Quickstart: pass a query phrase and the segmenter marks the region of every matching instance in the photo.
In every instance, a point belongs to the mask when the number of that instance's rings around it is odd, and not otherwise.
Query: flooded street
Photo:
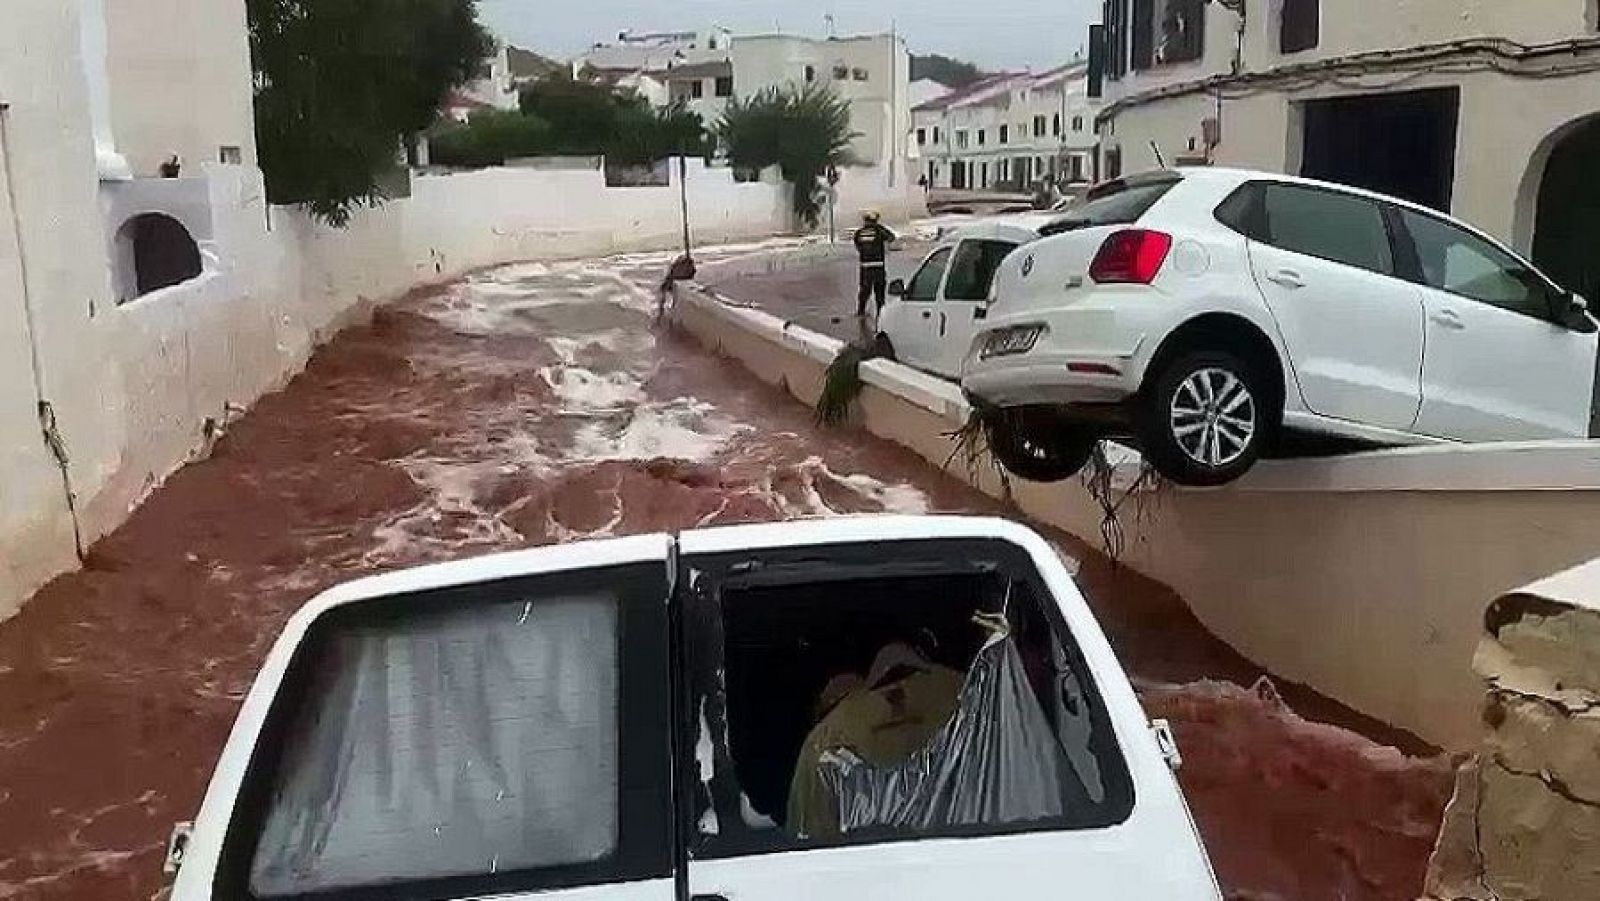
[[[192,817],[240,699],[284,620],[301,603],[331,584],[385,569],[537,544],[716,524],[883,511],[1005,513],[1001,506],[905,451],[854,430],[817,430],[806,407],[683,339],[650,328],[657,284],[671,253],[504,267],[395,303],[321,350],[303,374],[230,427],[207,457],[172,476],[123,527],[94,546],[83,571],[56,579],[0,629],[0,898],[145,899],[161,894],[161,854],[172,822]],[[1187,763],[1181,775],[1224,886],[1246,899],[1414,898],[1451,782],[1447,761],[1410,757],[1373,739],[1415,746],[1304,690],[1247,690],[1263,673],[1204,631],[1175,595],[1061,534],[1048,536],[1080,565],[1080,582],[1153,714],[1173,720]],[[700,254],[706,262],[745,249]]]

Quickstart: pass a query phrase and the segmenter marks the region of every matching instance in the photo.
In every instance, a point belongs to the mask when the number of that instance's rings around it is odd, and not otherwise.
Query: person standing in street
[[[896,239],[895,233],[880,224],[880,215],[875,211],[868,211],[863,214],[863,225],[854,233],[853,242],[859,256],[859,287],[857,317],[865,318],[867,311],[867,303],[869,296],[876,300],[876,312],[880,312],[886,300],[886,257],[889,247]]]

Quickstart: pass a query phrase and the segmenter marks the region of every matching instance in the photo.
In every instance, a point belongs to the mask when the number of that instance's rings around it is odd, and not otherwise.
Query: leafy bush
[[[473,114],[466,125],[449,125],[436,130],[431,138],[432,160],[445,166],[478,167],[501,165],[508,159],[527,156],[604,155],[615,166],[645,166],[672,155],[706,155],[708,144],[701,117],[680,105],[657,109],[632,92],[618,92],[603,84],[582,80],[561,72],[543,78],[522,92],[518,112],[488,111]]]
[[[473,114],[466,125],[453,125],[435,133],[430,139],[431,160],[442,165],[465,167],[484,167],[502,165],[509,159],[547,153],[552,141],[550,125],[537,116],[511,111],[488,110]]]
[[[972,84],[985,77],[985,73],[971,63],[937,54],[913,55],[910,62],[910,79],[914,81],[926,79],[938,82],[950,88],[961,88]]]
[[[730,101],[715,129],[734,166],[753,170],[778,165],[784,178],[793,186],[792,205],[795,215],[809,227],[814,227],[820,218],[820,182],[830,168],[850,163],[849,142],[859,134],[850,130],[850,104],[826,86],[814,84],[803,87],[772,87],[742,100]]]
[[[645,99],[630,91],[619,91],[601,83],[579,78],[560,72],[537,81],[521,93],[519,109],[548,123],[551,138],[544,152],[552,154],[593,155],[604,154],[610,161],[624,165],[642,165],[673,155],[703,156],[708,152],[705,127],[700,117],[679,104],[654,110]]]

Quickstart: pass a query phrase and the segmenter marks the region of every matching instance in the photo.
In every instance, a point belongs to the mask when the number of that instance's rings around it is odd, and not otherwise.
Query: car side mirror
[[[894,296],[903,297],[906,293],[906,285],[903,279],[896,278],[887,284],[887,293]]]
[[[1570,329],[1585,334],[1591,334],[1600,328],[1589,314],[1589,305],[1585,298],[1573,292],[1567,292],[1559,302],[1561,306],[1561,323]]]

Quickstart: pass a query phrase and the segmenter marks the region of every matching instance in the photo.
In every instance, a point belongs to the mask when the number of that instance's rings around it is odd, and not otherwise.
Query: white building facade
[[[732,98],[747,98],[767,89],[827,85],[850,104],[852,129],[857,135],[850,146],[855,161],[863,165],[884,165],[893,161],[894,179],[903,178],[915,150],[911,137],[910,55],[903,40],[893,33],[820,38],[786,34],[733,35],[721,30],[634,37],[622,44],[597,46],[572,62],[575,73],[588,69],[610,76],[619,86],[639,86],[640,93],[659,106],[681,102],[710,126],[716,122]]]
[[[1095,105],[1088,96],[1087,66],[1076,63],[1041,73],[1002,73],[919,105],[913,111],[913,139],[919,151],[919,173],[932,188],[951,189],[1033,191],[1042,186],[1063,186],[1093,180],[1096,140],[1094,129]]]
[[[1464,218],[1527,253],[1563,285],[1591,296],[1600,292],[1600,253],[1591,237],[1600,227],[1600,180],[1590,175],[1600,157],[1600,14],[1593,0],[1422,0],[1378,6],[1325,0],[1106,0],[1104,11],[1105,105],[1100,116],[1104,176],[1184,162],[1236,165],[1317,177],[1403,196]]]

